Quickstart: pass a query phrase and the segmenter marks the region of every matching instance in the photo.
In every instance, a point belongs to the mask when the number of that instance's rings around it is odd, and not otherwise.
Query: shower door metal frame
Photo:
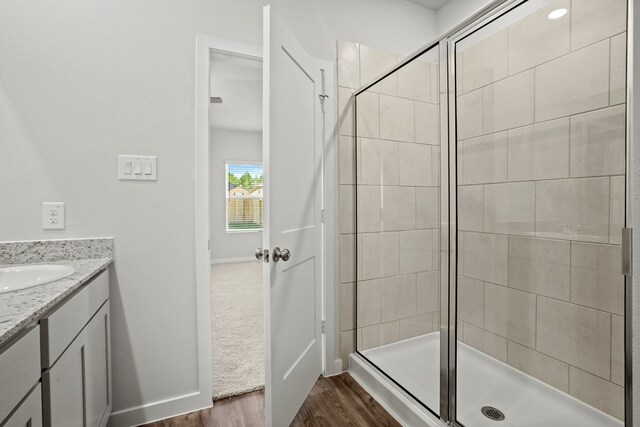
[[[633,181],[633,141],[637,136],[634,132],[634,117],[633,113],[634,103],[633,89],[634,63],[633,39],[634,35],[634,12],[636,5],[636,0],[627,0],[626,56],[626,110],[625,173],[625,211],[624,228],[631,228],[634,222],[633,211],[632,185]],[[633,338],[633,265],[633,235],[629,229],[631,237],[628,248],[630,261],[628,274],[624,276],[625,295],[624,342],[624,366],[625,426],[633,426],[633,383],[632,379],[633,365],[632,354]]]
[[[451,246],[450,212],[456,212],[455,205],[456,200],[450,197],[450,159],[456,159],[450,154],[449,135],[449,90],[448,67],[449,47],[447,39],[443,38],[439,43],[440,55],[439,94],[440,109],[439,113],[440,133],[440,218],[441,222],[440,233],[440,323],[440,417],[445,421],[449,421],[452,402],[452,395],[455,399],[455,384],[453,384],[453,394],[452,394],[450,377],[454,373],[455,359],[451,362],[449,349],[451,337],[455,339],[456,333],[455,323],[451,324],[450,319],[452,315],[455,319],[456,305],[450,303],[450,278],[451,259],[455,259],[455,246]],[[453,207],[449,204],[453,202]]]
[[[444,37],[440,37],[435,40],[424,45],[405,58],[390,70],[381,75],[354,92],[351,96],[353,100],[353,120],[355,145],[354,150],[354,164],[357,169],[359,162],[358,156],[357,113],[357,96],[363,93],[421,56],[432,50],[438,50],[438,56],[440,68],[439,73],[439,84],[442,84],[443,78],[442,72],[446,72],[447,59],[446,55],[446,41]],[[440,410],[448,407],[447,400],[441,397],[447,395],[448,385],[447,372],[442,363],[443,357],[442,342],[448,342],[448,325],[443,327],[444,322],[442,320],[447,311],[448,297],[443,279],[446,275],[440,274],[441,288],[441,299],[439,307],[441,311],[439,328],[440,332],[441,359],[440,364]],[[412,399],[432,415],[446,422],[445,418],[420,400],[410,391],[385,372],[357,349],[357,337],[357,314],[354,319],[354,341],[356,345],[355,352],[365,363],[374,368]],[[358,186],[356,177],[356,188],[354,192],[355,242],[354,260],[355,266],[355,285],[354,312],[357,313],[357,300],[359,276],[358,261],[359,248],[358,241]],[[447,146],[442,137],[446,122],[446,106],[448,98],[440,86],[438,95],[440,103],[445,103],[439,105],[438,118],[440,124],[441,158],[441,163],[445,161],[447,157],[442,154],[443,148]],[[441,212],[448,212],[447,206],[448,200],[442,188],[446,183],[445,175],[441,165],[440,185]],[[442,232],[445,215],[441,213],[440,258],[440,266],[448,265],[448,256],[443,258],[443,236]]]
[[[474,13],[443,35],[440,42],[441,58],[440,88],[441,92],[441,242],[441,253],[446,255],[446,263],[441,258],[441,272],[447,271],[447,274],[441,274],[441,285],[440,350],[441,354],[440,367],[440,418],[450,425],[462,427],[457,420],[457,318],[458,222],[457,193],[457,157],[456,71],[455,43],[528,0],[495,0]]]
[[[457,278],[458,266],[458,211],[457,206],[458,190],[457,179],[458,175],[457,164],[457,132],[456,43],[528,0],[496,0],[454,29],[450,33],[442,42],[446,44],[447,54],[445,63],[446,69],[446,91],[448,110],[446,118],[442,121],[442,125],[447,127],[447,139],[442,139],[441,144],[447,147],[448,158],[446,163],[447,167],[448,191],[446,195],[450,209],[448,215],[448,224],[441,226],[448,231],[448,256],[449,264],[447,277],[442,279],[441,287],[445,287],[444,280],[448,281],[448,297],[447,306],[443,305],[441,309],[448,309],[448,333],[446,337],[446,344],[448,355],[446,359],[446,366],[441,366],[441,372],[447,371],[447,398],[445,403],[441,397],[441,410],[446,409],[442,419],[452,426],[463,427],[457,420],[457,320],[458,282]],[[445,339],[444,334],[441,338],[441,352],[444,352]],[[444,378],[441,382],[441,389],[445,389]],[[441,328],[445,324],[441,319]]]
[[[448,66],[446,86],[449,106],[448,125],[448,142],[444,138],[444,131],[441,142],[442,146],[448,145],[449,165],[448,175],[450,216],[448,229],[449,237],[448,257],[450,262],[449,271],[449,297],[448,306],[442,305],[441,310],[449,309],[449,328],[448,340],[449,356],[446,360],[447,366],[443,366],[441,359],[441,373],[448,372],[448,397],[446,405],[441,396],[441,418],[453,426],[464,427],[457,420],[457,402],[456,398],[457,384],[457,318],[456,314],[457,302],[457,190],[456,87],[456,59],[455,44],[471,34],[530,0],[496,0],[483,9],[477,12],[445,36],[446,43],[448,51],[446,66]],[[635,0],[627,0],[626,57],[626,92],[625,189],[625,218],[622,232],[632,225],[632,163],[634,131],[633,126],[633,15]],[[625,426],[633,426],[632,377],[632,309],[633,267],[624,277],[625,297],[624,366]],[[632,243],[628,248],[622,247],[623,253],[627,249],[630,261],[632,254]],[[441,332],[445,326],[441,316]],[[445,177],[445,172],[441,171],[443,182]],[[446,387],[441,382],[441,391]],[[444,290],[444,278],[441,284]],[[445,195],[441,197],[444,204]],[[441,226],[444,233],[445,224]],[[441,336],[442,344],[445,338]]]
[[[363,86],[352,94],[354,102],[353,118],[355,134],[355,161],[357,166],[357,101],[356,97],[431,49],[439,49],[440,70],[439,75],[440,171],[440,326],[440,414],[421,402],[364,356],[356,349],[355,353],[368,364],[374,367],[417,402],[448,425],[465,427],[457,421],[457,255],[457,172],[455,43],[529,0],[494,0],[436,38],[415,51],[390,70]],[[631,191],[633,178],[632,162],[634,133],[633,128],[633,13],[636,0],[627,0],[626,57],[626,132],[625,155],[626,162],[625,181],[625,228],[633,224]],[[625,397],[625,426],[632,426],[632,274],[624,275],[625,297],[625,320],[624,343],[625,375],[624,393]],[[356,189],[355,216],[356,238],[354,258],[357,284],[358,241],[357,236],[357,193]],[[354,321],[354,335],[357,335],[357,315]],[[357,313],[357,285],[355,302]]]

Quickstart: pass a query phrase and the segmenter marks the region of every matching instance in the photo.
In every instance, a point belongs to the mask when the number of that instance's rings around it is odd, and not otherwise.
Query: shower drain
[[[482,414],[486,417],[494,421],[501,421],[505,419],[505,416],[503,412],[496,408],[491,406],[485,406],[481,408],[481,410]]]

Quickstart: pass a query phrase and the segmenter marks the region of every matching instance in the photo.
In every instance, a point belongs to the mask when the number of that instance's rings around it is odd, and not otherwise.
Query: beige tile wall
[[[341,356],[346,367],[348,354],[357,347],[362,350],[431,332],[436,328],[439,322],[439,165],[439,146],[437,94],[437,67],[428,61],[414,61],[357,98],[358,153],[356,165],[352,92],[394,66],[400,60],[397,55],[353,43],[339,41],[337,46],[340,117],[340,164],[341,300]],[[358,216],[356,237],[354,203],[356,195]],[[354,259],[356,239],[358,244],[358,261]],[[356,265],[359,281],[355,289]]]
[[[458,306],[462,341],[622,420],[623,416],[623,339],[624,291],[620,265],[620,231],[624,220],[625,126],[625,1],[558,0],[457,53],[458,167],[459,244],[460,248]],[[548,12],[563,7],[570,11],[562,19],[548,20]]]
[[[556,0],[533,14],[488,37],[457,55],[457,95],[459,260],[458,339],[618,418],[623,418],[624,351],[623,280],[620,270],[620,230],[624,221],[625,8],[626,1]],[[439,322],[438,225],[439,221],[438,140],[437,71],[429,63],[415,62],[358,97],[358,142],[355,138],[352,92],[398,62],[399,56],[349,42],[338,42],[338,73],[340,120],[340,206],[341,356],[346,367],[348,354],[357,347],[364,349],[433,331]],[[548,20],[548,12],[563,7],[570,12],[559,20]],[[358,237],[355,233],[354,195],[358,195]],[[355,290],[356,269],[359,275],[357,317]],[[355,260],[355,241],[361,251]]]

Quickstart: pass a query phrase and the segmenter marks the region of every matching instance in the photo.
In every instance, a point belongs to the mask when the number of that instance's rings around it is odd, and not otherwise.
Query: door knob
[[[261,248],[257,248],[255,252],[255,255],[256,259],[260,260],[264,260],[264,262],[268,263],[269,261],[269,252],[268,250],[264,250]]]
[[[272,259],[276,262],[277,262],[281,259],[285,262],[289,260],[291,255],[291,252],[287,249],[282,249],[282,251],[279,247],[275,247],[273,251]]]

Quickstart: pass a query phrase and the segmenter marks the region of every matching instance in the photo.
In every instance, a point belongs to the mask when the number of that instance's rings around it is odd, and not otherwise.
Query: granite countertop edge
[[[43,285],[15,292],[0,294],[0,348],[4,347],[12,338],[38,320],[48,311],[64,300],[75,291],[80,288],[100,272],[107,269],[112,262],[113,258],[97,258],[93,259],[80,259],[51,262],[46,263],[51,264],[70,265],[77,271],[69,277]],[[0,265],[1,268],[9,265]],[[33,264],[43,264],[39,262]]]

